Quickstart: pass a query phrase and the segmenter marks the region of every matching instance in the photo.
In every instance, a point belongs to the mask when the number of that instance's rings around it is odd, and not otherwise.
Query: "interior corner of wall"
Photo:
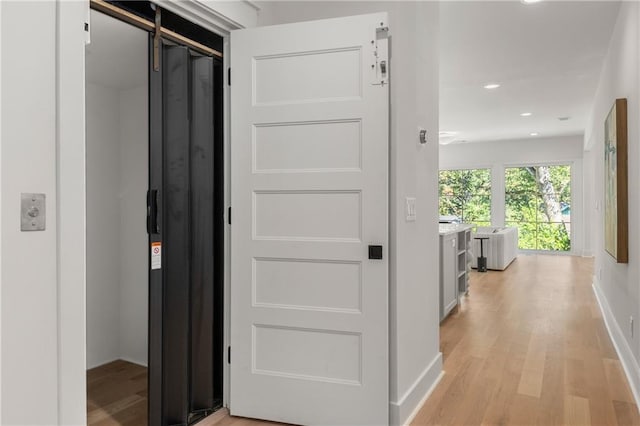
[[[583,145],[584,151],[591,151],[595,143],[595,138],[593,134],[593,132],[588,132],[590,133],[585,132],[584,141]]]

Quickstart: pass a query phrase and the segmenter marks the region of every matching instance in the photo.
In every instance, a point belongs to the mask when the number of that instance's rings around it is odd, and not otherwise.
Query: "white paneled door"
[[[231,286],[231,414],[299,424],[379,425],[388,423],[388,96],[387,17],[386,13],[235,31],[231,36],[232,55],[231,118],[232,255]]]

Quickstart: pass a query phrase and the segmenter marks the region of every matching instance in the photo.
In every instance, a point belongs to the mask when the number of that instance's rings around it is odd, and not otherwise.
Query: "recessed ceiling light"
[[[529,134],[531,135],[529,136],[535,136],[533,137],[538,136],[539,136],[539,133],[537,132],[533,132]]]
[[[523,4],[533,4],[538,3],[542,0],[521,0]]]
[[[496,89],[500,87],[500,84],[492,83],[485,85],[484,88],[489,90]]]
[[[532,115],[532,113],[530,112],[523,112],[525,113],[521,113],[520,116],[524,117],[528,117]]]

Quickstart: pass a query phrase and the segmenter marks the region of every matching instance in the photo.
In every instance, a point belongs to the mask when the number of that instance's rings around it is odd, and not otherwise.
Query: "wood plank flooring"
[[[92,426],[144,426],[148,425],[147,408],[147,368],[122,360],[118,360],[87,371],[87,425]],[[274,426],[278,423],[276,423],[230,416],[228,410],[223,408],[196,424],[200,426]]]
[[[640,417],[621,365],[608,335],[592,289],[592,259],[565,256],[521,255],[505,272],[471,273],[470,296],[464,298],[458,310],[441,324],[441,349],[443,353],[445,376],[416,416],[412,425],[640,425]]]
[[[640,425],[640,418],[620,362],[609,338],[591,287],[592,263],[590,259],[565,256],[520,256],[505,272],[472,273],[470,292],[461,305],[441,326],[441,346],[446,374],[415,418],[412,425]],[[146,369],[120,361],[88,371],[89,395],[89,425],[146,425]],[[276,425],[268,422],[230,416],[224,408],[200,422],[198,426],[233,426]]]
[[[87,371],[87,424],[99,426],[115,425],[128,426],[147,426],[147,368],[123,360],[118,360]]]

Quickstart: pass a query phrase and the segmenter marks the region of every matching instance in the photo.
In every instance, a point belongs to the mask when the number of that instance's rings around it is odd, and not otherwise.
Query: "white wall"
[[[597,244],[596,246],[597,231],[600,226],[599,220],[596,214],[595,205],[595,188],[597,177],[595,167],[595,153],[592,149],[583,152],[583,195],[584,235],[584,254],[587,256],[595,256]]]
[[[148,90],[146,86],[120,91],[119,101],[120,121],[120,159],[121,173],[119,185],[120,194],[120,243],[119,247],[120,261],[120,321],[119,325],[120,347],[120,358],[142,365],[147,365],[148,319],[148,238],[146,230],[146,194],[148,187]],[[147,55],[142,55],[145,62]]]
[[[260,17],[259,24],[266,25],[385,11],[389,13],[390,40],[391,114],[390,181],[390,252],[390,421],[396,425],[405,421],[438,378],[442,370],[439,340],[437,191],[438,149],[437,137],[438,131],[438,9],[437,3],[419,2],[269,2]],[[417,197],[417,222],[405,222],[405,197]],[[418,146],[418,126],[426,128],[432,137],[427,146]]]
[[[504,164],[508,165],[519,164],[536,164],[548,162],[564,162],[582,159],[583,155],[583,136],[564,136],[552,138],[540,138],[520,140],[450,144],[441,146],[439,156],[441,168],[470,167],[480,164],[488,165],[495,164]]]
[[[492,168],[492,223],[496,226],[504,226],[505,202],[504,171],[505,167],[535,164],[570,164],[572,168],[572,248],[571,253],[578,255],[591,255],[589,246],[585,245],[585,228],[592,226],[585,219],[584,209],[583,136],[564,136],[552,138],[541,138],[522,140],[453,144],[441,146],[439,155],[440,163],[440,169]]]
[[[58,300],[56,254],[57,250],[56,133],[56,4],[52,2],[11,2],[3,1],[0,26],[2,44],[0,48],[2,129],[0,135],[1,157],[0,170],[2,215],[0,224],[2,257],[0,261],[2,364],[1,396],[2,416],[0,423],[9,425],[20,424],[40,425],[56,423],[58,416],[58,323],[57,306]],[[20,232],[20,196],[22,192],[46,193],[46,230],[41,232]],[[39,25],[24,25],[35,21]]]
[[[118,358],[120,350],[119,335],[120,301],[119,297],[120,245],[120,210],[118,200],[120,174],[119,123],[119,95],[117,90],[87,83],[86,101],[87,153],[87,318],[87,368],[92,368]]]
[[[148,100],[146,86],[123,90],[87,83],[87,258],[87,368],[92,368],[117,359],[124,359],[143,365],[147,365],[148,271],[148,240],[146,232],[146,193],[148,186]],[[143,51],[141,61],[147,57]]]
[[[594,219],[593,248],[596,256],[594,286],[599,297],[608,325],[635,394],[638,401],[640,385],[640,342],[637,322],[640,318],[640,238],[640,195],[640,150],[638,144],[640,133],[640,65],[640,4],[633,2],[623,2],[621,7],[601,76],[590,121],[585,138],[585,147],[591,151],[585,157],[594,176],[589,208]],[[604,249],[604,221],[603,217],[604,189],[604,122],[616,98],[628,98],[628,134],[629,148],[628,152],[629,248],[629,264],[618,264]],[[635,332],[632,337],[630,323],[631,316],[636,320]]]

